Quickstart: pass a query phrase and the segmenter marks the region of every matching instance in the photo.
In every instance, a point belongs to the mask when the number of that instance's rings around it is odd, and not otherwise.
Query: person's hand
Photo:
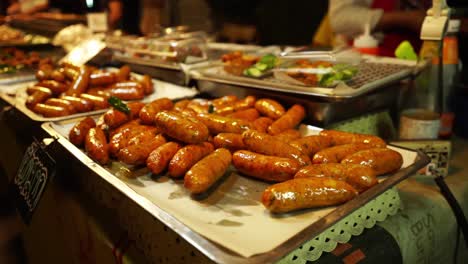
[[[17,2],[12,4],[7,8],[7,14],[10,15],[16,14],[20,12],[21,10],[21,8],[20,3]]]

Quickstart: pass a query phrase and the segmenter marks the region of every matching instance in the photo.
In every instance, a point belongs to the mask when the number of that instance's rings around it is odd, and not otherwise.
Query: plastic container
[[[370,32],[370,28],[369,24],[366,24],[364,32],[364,34],[359,36],[358,37],[354,39],[353,45],[354,49],[358,51],[363,54],[376,55],[380,54],[379,53],[378,40],[371,35]]]

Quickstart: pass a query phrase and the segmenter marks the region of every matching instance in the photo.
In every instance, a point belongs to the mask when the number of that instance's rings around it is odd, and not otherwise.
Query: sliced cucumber
[[[254,77],[260,77],[262,75],[262,71],[261,71],[258,69],[254,67],[253,67],[246,69],[246,75]]]
[[[260,62],[258,64],[257,62],[254,66],[255,68],[261,71],[264,71],[268,69],[268,65]]]

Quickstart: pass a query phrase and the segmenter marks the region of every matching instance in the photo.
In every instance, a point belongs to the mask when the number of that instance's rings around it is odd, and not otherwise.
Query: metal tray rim
[[[140,195],[123,182],[99,165],[94,162],[82,151],[75,146],[53,128],[52,122],[42,123],[42,128],[51,136],[58,139],[59,143],[79,160],[101,177],[112,185],[125,195],[134,201],[140,206],[185,239],[209,258],[214,261],[220,263],[272,263],[278,260],[308,240],[313,238],[327,228],[331,226],[341,219],[350,214],[390,188],[407,178],[425,165],[429,163],[430,159],[421,151],[409,150],[417,153],[416,159],[414,163],[390,176],[384,181],[365,192],[354,199],[338,207],[319,221],[317,221],[276,248],[268,252],[260,254],[247,258],[231,254],[228,250],[205,238],[199,234],[193,231],[180,221],[157,206],[146,198]],[[396,147],[408,150],[410,149],[394,146]]]

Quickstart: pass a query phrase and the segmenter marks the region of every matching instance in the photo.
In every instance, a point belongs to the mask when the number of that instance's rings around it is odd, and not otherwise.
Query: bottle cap
[[[378,45],[378,40],[371,35],[370,32],[370,25],[367,23],[365,26],[364,34],[357,37],[354,41],[354,47],[359,48],[370,48],[377,47]]]
[[[450,19],[448,23],[447,32],[448,33],[458,33],[460,29],[460,27],[461,21],[458,19]]]

